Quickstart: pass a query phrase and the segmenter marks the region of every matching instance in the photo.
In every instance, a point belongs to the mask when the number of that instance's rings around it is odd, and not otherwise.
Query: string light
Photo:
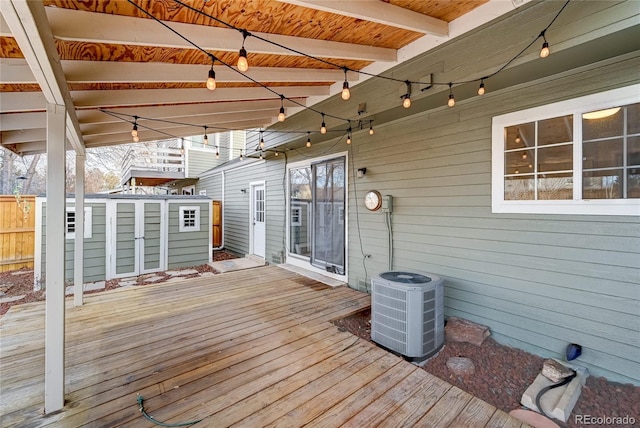
[[[342,98],[346,100],[350,98],[349,84],[347,78],[347,71],[351,71],[371,77],[400,82],[407,82],[394,77],[370,73],[360,70],[351,70],[347,67],[332,62],[325,59],[316,57],[279,44],[268,39],[248,32],[207,13],[193,7],[179,0],[174,0],[180,5],[194,12],[205,16],[221,24],[241,32],[243,36],[242,47],[240,51],[238,69],[243,67],[241,59],[246,57],[245,41],[248,36],[255,37],[263,42],[275,45],[311,59],[319,61],[334,67],[343,69],[345,74],[345,80],[343,84]],[[532,41],[529,45],[501,67],[493,73],[480,79],[479,95],[484,94],[484,84],[483,80],[498,74],[519,57],[540,37],[544,38],[543,48],[540,53],[543,58],[550,54],[548,43],[545,36],[546,32],[569,4],[570,0],[566,1],[553,19],[540,34],[537,38]],[[207,87],[211,90],[215,89],[215,73],[213,69],[215,57],[211,54],[154,16],[132,0],[128,0],[131,4],[169,30],[212,58],[212,66],[209,74],[212,79],[207,79]],[[437,85],[445,85],[445,83],[416,81],[411,83],[428,85],[423,91]],[[278,94],[271,88],[245,75],[250,80],[284,99],[284,95]],[[451,88],[454,82],[449,82],[450,90],[448,105],[453,106],[455,102]],[[291,102],[316,113],[320,112],[294,100],[287,98]],[[282,105],[277,119],[282,122],[285,118],[284,109]],[[410,103],[405,96],[402,102]]]
[[[407,92],[400,98],[404,99],[402,104],[405,109],[407,109],[411,107],[411,82],[407,80],[405,83],[407,88]]]
[[[263,136],[263,132],[261,130],[260,132],[260,140],[259,145],[260,149],[263,149],[265,146],[265,144]]]
[[[312,144],[310,138],[310,132],[307,132],[308,136],[307,143],[306,141],[306,146],[307,148],[311,147]]]
[[[208,145],[207,127],[205,124],[204,129],[204,137],[203,139],[204,145]]]
[[[138,116],[134,116],[134,121],[133,128],[131,132],[131,136],[134,138],[138,136],[138,131],[137,122]]]
[[[549,48],[549,44],[546,39],[545,32],[546,34],[546,29],[540,33],[540,35],[544,41],[539,55],[540,55],[541,58],[545,58],[549,56],[550,52]]]
[[[345,66],[344,70],[345,78],[342,91],[341,96],[343,100],[347,100],[350,98],[350,94],[349,85],[347,78],[347,72],[348,70]]]
[[[370,135],[374,135],[374,130],[372,126],[372,121],[370,121],[369,134]]]
[[[243,39],[242,46],[239,52],[239,56],[237,64],[238,69],[242,72],[246,72],[247,71],[249,67],[247,57],[247,52],[245,49],[244,44],[246,39],[249,34],[246,30],[243,30]]]
[[[220,158],[219,148],[220,147],[216,146],[216,155],[215,153],[216,159],[218,159]]]
[[[452,91],[452,87],[453,83],[451,82],[450,81],[449,86],[450,91],[447,104],[449,107],[453,107],[455,104],[455,99]]]
[[[479,95],[484,95],[485,93],[485,89],[484,78],[482,78],[477,92],[478,94]]]
[[[276,156],[274,157],[278,157],[279,156],[279,152],[276,151],[274,155]]]
[[[263,160],[263,153],[261,149],[259,156],[259,159],[262,160]]]
[[[180,153],[183,154],[184,154],[185,150],[184,149],[184,138],[181,138]]]
[[[239,159],[240,157],[240,161],[243,161],[244,159],[243,151],[241,148]]]
[[[348,129],[348,133],[347,137],[346,144],[349,145],[352,143],[352,139],[351,135],[352,129],[350,126]]]
[[[215,57],[212,57],[212,61],[211,68],[208,73],[208,79],[207,77],[206,85],[207,89],[211,90],[212,91],[216,89],[216,84],[214,66]]]
[[[285,113],[284,105],[283,104],[284,100],[284,96],[282,94],[281,96],[281,105],[278,116],[278,121],[280,122],[284,122],[285,118],[286,118]]]
[[[321,134],[326,134],[327,130],[324,118],[326,114],[322,113],[322,121],[321,128],[320,130]]]

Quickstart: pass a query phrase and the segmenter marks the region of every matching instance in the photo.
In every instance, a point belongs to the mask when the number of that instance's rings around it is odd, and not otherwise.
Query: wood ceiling
[[[321,60],[352,70],[388,69],[399,64],[397,53],[414,42],[427,39],[443,41],[449,37],[449,23],[483,5],[487,0],[430,1],[412,0],[323,1],[319,0],[182,0],[133,0],[46,0],[42,3],[23,0],[2,0],[0,27],[0,135],[2,145],[21,155],[45,151],[47,103],[59,103],[66,98],[72,110],[67,121],[71,145],[91,147],[131,142],[131,124],[125,119],[139,115],[141,141],[201,134],[204,124],[214,133],[218,129],[245,129],[265,127],[275,122],[281,98],[223,64],[235,66],[243,39],[242,32],[215,21],[213,17],[252,34],[245,42],[250,66],[247,76],[274,89],[278,93],[307,106],[338,93],[345,71]],[[212,63],[209,54],[215,55],[217,90],[208,92],[204,83]],[[308,58],[261,40],[253,34],[320,59]],[[359,74],[349,72],[350,85],[358,84]],[[284,100],[289,114],[296,111],[294,103]],[[167,24],[174,32],[150,18],[149,14]],[[104,110],[120,114],[124,120],[105,114]],[[153,118],[177,123],[151,121],[143,118]],[[184,37],[206,52],[196,49]]]

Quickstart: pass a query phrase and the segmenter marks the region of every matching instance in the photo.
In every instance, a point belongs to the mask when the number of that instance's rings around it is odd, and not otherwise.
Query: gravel
[[[487,338],[481,346],[464,343],[446,342],[443,348],[422,367],[426,371],[474,395],[506,412],[522,407],[520,401],[523,393],[541,371],[544,359],[518,349],[499,344],[491,338]],[[635,419],[635,424],[590,424],[589,426],[637,427],[640,422],[640,387],[607,381],[605,378],[589,376],[578,401],[567,423],[555,422],[564,427],[581,427],[586,425],[575,419],[577,415],[588,415],[593,418],[604,417],[621,417],[628,416]],[[370,342],[370,311],[366,310],[346,318],[335,320],[335,324]],[[447,360],[452,357],[467,357],[473,361],[475,368],[475,374],[467,376],[455,376],[447,367]]]

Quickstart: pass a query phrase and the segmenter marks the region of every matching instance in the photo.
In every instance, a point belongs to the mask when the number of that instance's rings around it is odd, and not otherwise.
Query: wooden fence
[[[18,204],[16,198],[12,195],[0,195],[0,272],[20,269],[25,267],[33,269],[34,263],[35,221],[35,196],[21,196],[21,202],[25,209],[23,210]]]

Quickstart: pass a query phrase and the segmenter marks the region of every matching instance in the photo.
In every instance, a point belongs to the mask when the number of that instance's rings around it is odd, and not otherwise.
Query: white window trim
[[[84,239],[92,238],[92,207],[84,207]],[[75,239],[75,232],[67,232],[66,213],[65,215],[65,236],[67,240],[71,240]],[[66,212],[75,212],[75,207],[66,207]],[[78,219],[76,218],[76,224]]]
[[[640,102],[640,84],[581,97],[494,117],[492,123],[492,213],[567,214],[606,215],[640,215],[640,199],[600,199],[594,200],[578,199],[579,192],[574,192],[574,200],[530,200],[522,201],[504,200],[504,128],[522,123],[542,120],[565,115],[574,115],[574,142],[582,141],[581,115],[587,112]],[[582,189],[582,144],[574,144],[574,188]]]
[[[200,206],[179,206],[179,232],[196,232],[200,231]],[[195,211],[195,226],[184,226],[184,217],[186,211]]]
[[[199,190],[198,195],[205,196],[207,195],[207,190],[205,189],[201,190]]]
[[[298,205],[299,206],[292,206],[291,209],[291,226],[301,226],[302,224],[302,207]],[[294,217],[295,218],[299,219],[296,221],[294,221]],[[294,216],[294,212],[295,210],[296,214]]]

